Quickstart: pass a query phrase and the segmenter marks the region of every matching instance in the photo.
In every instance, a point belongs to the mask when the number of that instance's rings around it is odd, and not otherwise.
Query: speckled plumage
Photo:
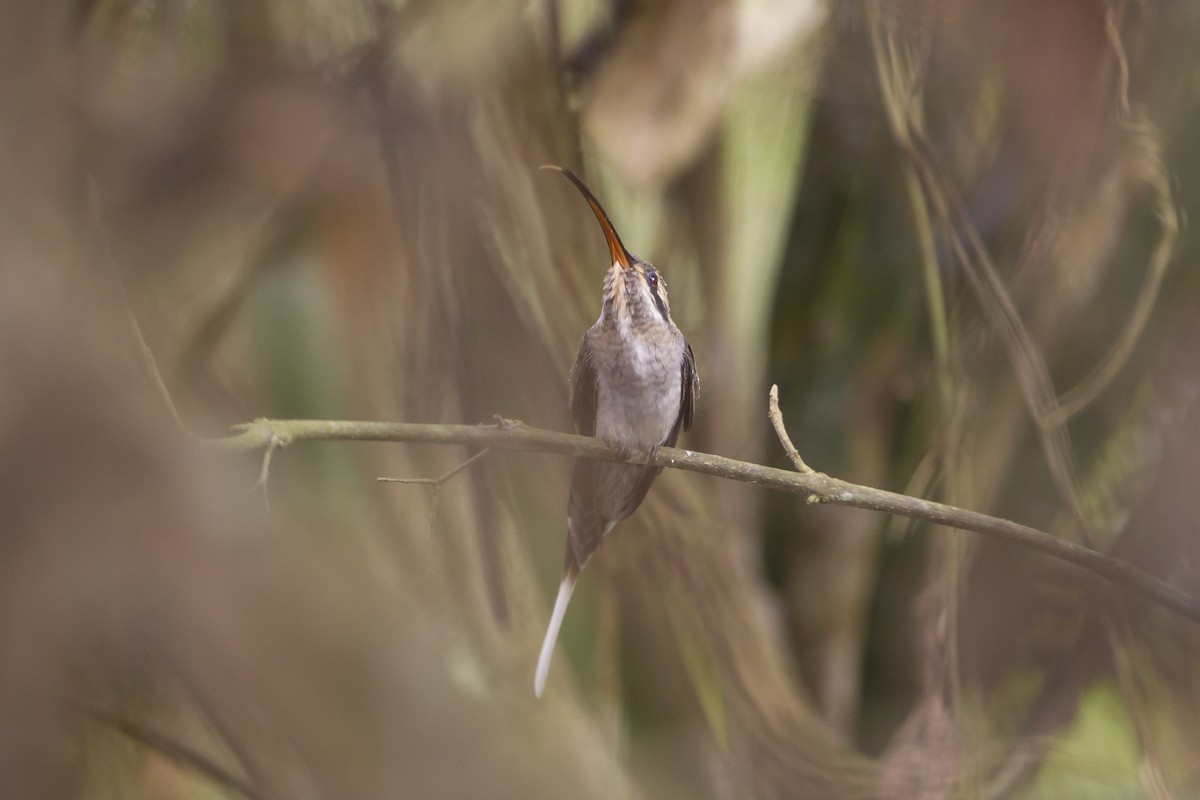
[[[648,450],[674,445],[680,431],[690,427],[699,386],[692,349],[671,318],[665,284],[653,266],[627,252],[602,207],[582,182],[569,171],[559,169],[583,192],[604,232],[613,261],[604,279],[603,307],[596,323],[584,335],[572,373],[571,408],[578,431],[628,450]],[[534,691],[541,696],[558,632],[579,573],[612,528],[637,509],[661,468],[578,459],[574,467],[568,506],[568,539],[564,561],[564,575],[539,660]]]

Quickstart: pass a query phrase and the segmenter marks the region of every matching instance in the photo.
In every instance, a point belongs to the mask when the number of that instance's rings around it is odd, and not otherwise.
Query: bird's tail
[[[536,697],[540,698],[543,694],[551,660],[566,610],[574,590],[578,574],[568,570],[561,584],[546,634],[537,665],[534,688]]]

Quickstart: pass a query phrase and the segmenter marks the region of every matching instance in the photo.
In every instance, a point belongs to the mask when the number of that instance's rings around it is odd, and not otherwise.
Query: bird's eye
[[[656,289],[658,286],[658,278],[656,273],[652,272],[648,272],[646,275],[646,280],[651,289]]]

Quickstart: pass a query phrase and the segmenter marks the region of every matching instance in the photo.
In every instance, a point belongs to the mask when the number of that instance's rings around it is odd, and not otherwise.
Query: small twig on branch
[[[808,498],[816,496],[826,503],[879,511],[934,523],[941,526],[986,534],[1025,546],[1087,570],[1200,624],[1200,604],[1182,591],[1132,565],[1076,543],[1018,523],[943,504],[842,481],[820,473],[793,472],[688,450],[660,447],[654,455],[644,452],[625,453],[595,438],[542,430],[510,421],[496,425],[464,425],[312,420],[259,420],[237,428],[241,432],[232,437],[210,441],[209,445],[239,452],[267,448],[275,437],[278,448],[297,441],[376,441],[468,445],[505,450],[542,452],[607,461],[675,468],[758,485]]]
[[[815,474],[814,470],[805,463],[790,439],[783,422],[782,414],[779,405],[778,386],[773,383],[769,395],[769,407],[768,416],[778,438],[786,453],[798,472],[808,474]]]
[[[440,506],[440,490],[442,485],[481,459],[489,452],[489,448],[486,447],[438,478],[404,478],[376,477],[377,482],[423,485],[432,486],[432,497],[430,515],[430,536],[435,532],[437,517]]]
[[[259,477],[254,488],[261,489],[265,509],[269,514],[271,511],[271,506],[269,498],[268,487],[271,460],[274,452],[283,444],[278,437],[273,437],[268,443],[264,451]]]
[[[158,752],[177,763],[190,768],[214,783],[237,792],[250,800],[268,800],[267,796],[241,777],[234,774],[209,757],[185,744],[133,721],[102,710],[91,710],[87,713],[92,719],[113,729],[130,739]]]
[[[424,485],[429,485],[437,488],[482,458],[489,452],[489,448],[486,447],[438,478],[406,478],[376,477],[377,482]]]

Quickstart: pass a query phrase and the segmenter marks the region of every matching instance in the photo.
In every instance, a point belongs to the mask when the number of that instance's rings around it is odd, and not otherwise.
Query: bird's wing
[[[571,372],[571,387],[570,406],[578,433],[585,436],[595,436],[595,431],[597,398],[596,375],[592,359],[588,335],[585,334],[580,344],[576,360]]]
[[[684,351],[681,366],[681,389],[679,414],[675,423],[668,435],[660,446],[673,447],[681,430],[686,432],[692,426],[696,401],[699,391],[699,379],[695,364],[695,359],[690,345],[685,340]]]
[[[677,436],[681,424],[683,432],[689,430],[692,425],[695,407],[699,392],[699,379],[693,352],[689,344],[685,340],[684,353],[681,369],[682,386],[680,416],[679,422],[673,430],[669,441],[664,444],[672,447]]]
[[[568,502],[568,540],[564,561],[564,575],[579,572],[599,546],[608,522],[600,510],[597,496],[600,470],[604,465],[591,459],[577,458],[573,467],[571,485]]]
[[[605,523],[599,510],[597,500],[597,461],[580,458],[574,463],[568,506],[569,533],[564,568],[566,573],[577,573],[599,545]],[[587,436],[595,436],[597,396],[596,374],[588,335],[585,334],[580,344],[576,361],[571,372],[571,389],[570,406],[578,433]]]

